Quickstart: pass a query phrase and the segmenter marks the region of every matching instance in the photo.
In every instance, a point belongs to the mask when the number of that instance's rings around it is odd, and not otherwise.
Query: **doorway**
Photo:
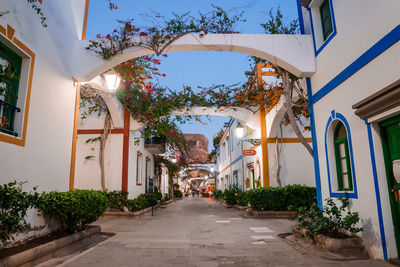
[[[397,168],[400,169],[400,115],[394,117],[384,121],[380,123],[382,144],[383,148],[385,165],[386,170],[389,194],[395,237],[397,248],[398,255],[400,255],[400,174],[395,176],[395,173],[397,173]],[[399,167],[396,167],[397,164]]]

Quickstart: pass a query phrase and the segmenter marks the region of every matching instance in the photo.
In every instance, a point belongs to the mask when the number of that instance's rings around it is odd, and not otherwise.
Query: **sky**
[[[244,11],[243,17],[247,22],[240,22],[235,26],[235,30],[241,33],[264,33],[263,28],[259,25],[266,22],[270,8],[276,10],[279,6],[286,20],[298,19],[296,0],[167,0],[113,0],[119,9],[110,11],[107,0],[90,0],[87,29],[87,39],[96,38],[96,34],[108,34],[118,27],[118,20],[134,19],[133,26],[144,26],[149,25],[148,16],[154,11],[168,17],[173,12],[181,14],[188,12],[195,16],[199,11],[205,13],[212,9],[212,3],[234,14]],[[249,55],[229,52],[174,52],[168,54],[168,58],[161,58],[160,73],[165,73],[166,77],[159,77],[159,84],[164,87],[168,87],[175,90],[181,90],[184,85],[193,87],[202,86],[208,87],[214,84],[224,84],[228,85],[247,82],[244,72],[250,70]],[[209,149],[212,150],[212,138],[223,126],[224,122],[230,121],[227,117],[212,116],[208,117],[201,117],[202,121],[207,122],[207,126],[194,120],[180,127],[184,133],[197,133],[204,134],[209,140]]]

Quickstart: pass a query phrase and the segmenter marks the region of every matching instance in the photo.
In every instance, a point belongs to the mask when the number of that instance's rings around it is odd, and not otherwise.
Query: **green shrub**
[[[177,198],[182,198],[183,195],[181,191],[179,190],[174,190],[174,197]]]
[[[161,200],[162,198],[162,193],[158,192],[155,192],[152,194],[154,196],[152,197],[158,200]]]
[[[301,185],[289,185],[284,187],[273,187],[253,189],[247,192],[249,202],[252,209],[257,211],[272,210],[297,210],[302,207],[310,207],[314,203],[316,203],[316,191],[314,187],[310,187]]]
[[[127,202],[128,192],[120,191],[108,191],[110,192],[105,192],[106,195],[108,200],[108,207],[117,209],[121,209],[125,206],[127,206]]]
[[[214,198],[218,200],[223,198],[223,194],[221,190],[215,189],[214,191],[213,189],[213,194]]]
[[[23,192],[22,187],[23,183],[18,183],[15,181],[4,185],[0,185],[0,241],[5,242],[10,238],[14,240],[12,234],[29,226],[27,225],[25,219],[26,213],[28,208],[35,207],[39,198],[39,194],[36,192],[36,188],[33,189],[33,193]]]
[[[238,205],[243,206],[247,206],[248,204],[248,196],[247,192],[246,192],[241,191],[237,192],[235,196],[237,206]]]
[[[145,194],[141,194],[136,198],[137,202],[137,203],[139,207],[139,209],[143,209],[149,206],[150,205],[148,199],[148,198]]]
[[[42,194],[39,207],[45,214],[65,224],[70,232],[74,232],[82,230],[86,228],[88,224],[94,222],[103,214],[107,207],[108,200],[105,193],[101,191],[87,190],[73,190],[75,191],[61,192],[54,191]]]
[[[356,225],[360,220],[358,212],[350,212],[349,208],[350,202],[348,198],[337,197],[341,205],[339,208],[332,199],[326,199],[326,204],[322,211],[315,203],[309,207],[303,207],[299,209],[295,217],[291,219],[299,222],[301,228],[305,229],[305,236],[314,236],[317,234],[324,234],[333,237],[343,237],[343,232],[349,232],[353,234],[363,231],[363,228],[356,227]]]
[[[149,194],[145,194],[147,199],[148,203],[149,206],[153,206],[157,204],[157,199],[155,195],[151,193],[147,193]]]
[[[171,199],[170,195],[169,194],[165,194],[164,197],[164,201],[167,201]]]
[[[136,211],[137,211],[141,209],[141,207],[140,207],[138,202],[137,199],[129,199],[127,202],[127,206],[129,210],[133,212]]]
[[[232,185],[234,186],[230,186],[227,190],[226,188],[223,193],[223,197],[227,204],[230,205],[235,205],[236,203],[236,199],[237,193],[241,191],[238,187],[237,185]]]

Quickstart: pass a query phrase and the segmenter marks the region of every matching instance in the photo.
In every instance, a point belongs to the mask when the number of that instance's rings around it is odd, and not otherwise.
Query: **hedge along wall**
[[[259,211],[272,210],[276,211],[297,210],[301,207],[310,207],[314,203],[316,203],[316,191],[315,187],[311,187],[302,185],[288,185],[284,187],[278,187],[260,188],[251,190],[247,192],[248,196],[248,200],[250,204],[252,210]]]

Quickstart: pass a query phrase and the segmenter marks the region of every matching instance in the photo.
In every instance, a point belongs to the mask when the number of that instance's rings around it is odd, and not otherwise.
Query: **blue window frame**
[[[358,197],[354,159],[352,145],[351,133],[349,124],[345,117],[341,113],[336,113],[334,109],[329,118],[326,126],[325,135],[325,150],[326,154],[327,174],[328,178],[329,188],[330,197],[336,197],[340,196],[344,197],[347,193],[347,197],[357,199]],[[335,148],[335,144],[328,144],[328,134],[331,129],[334,122],[341,123],[345,126],[347,142],[347,146],[349,158],[349,172],[351,172],[351,177],[352,179],[348,186],[345,191],[342,185],[342,189],[339,182],[337,187],[333,188],[332,183],[330,166],[330,162],[335,162],[335,169],[337,166],[337,157],[331,160],[329,159],[328,146],[334,150]],[[333,142],[335,142],[335,132],[334,134]],[[339,137],[337,141],[342,141]],[[349,187],[351,184],[351,188]],[[337,174],[340,175],[340,173]]]

